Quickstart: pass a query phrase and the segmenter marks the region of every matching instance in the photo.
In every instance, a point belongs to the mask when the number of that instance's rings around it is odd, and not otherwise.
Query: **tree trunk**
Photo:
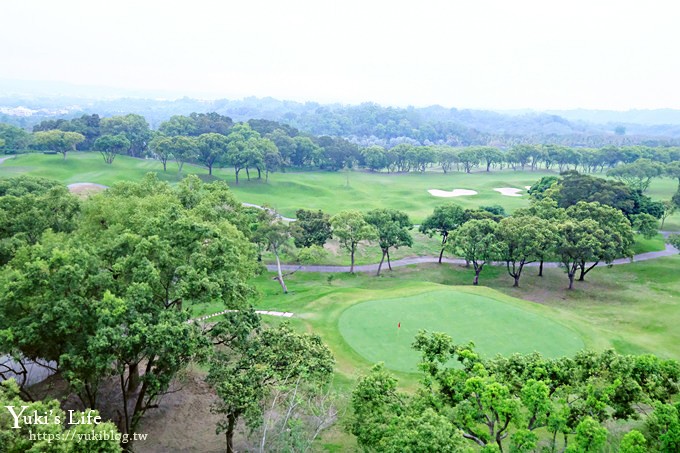
[[[388,266],[389,270],[392,271],[391,264],[390,256],[389,253],[389,249],[387,249],[386,254],[387,254],[387,258]]]
[[[167,167],[167,161],[162,161],[163,166],[164,170],[165,173],[167,170],[166,165]]]
[[[239,182],[239,175],[240,169],[237,169],[235,166],[235,179],[236,179],[235,183],[238,184]]]
[[[283,290],[284,294],[287,294],[287,288],[283,278],[278,252],[275,248],[274,250],[275,256],[276,258],[278,277],[279,282]]]
[[[351,260],[350,273],[354,273],[354,264],[355,260],[354,258],[355,248],[354,245],[351,249]]]
[[[543,276],[543,265],[544,261],[542,258],[540,261],[539,267],[539,271],[538,276],[541,277]]]
[[[379,276],[381,271],[381,268],[383,264],[386,254],[386,252],[383,248],[382,253],[383,251],[382,256],[381,261],[380,261],[376,276]]]
[[[441,250],[439,255],[438,264],[441,264],[444,251],[445,251],[445,246],[447,241],[448,235],[448,233],[444,234],[442,236]]]
[[[128,392],[133,393],[138,387],[140,382],[139,371],[139,363],[134,363],[129,365],[128,382]]]
[[[212,164],[209,164],[208,167],[209,171],[209,175],[212,176]]]
[[[569,285],[568,289],[571,290],[573,289],[574,276],[574,272],[570,272],[569,274],[568,272],[569,281]]]
[[[514,282],[513,287],[519,287],[520,274],[516,274],[512,277],[514,277]]]
[[[227,453],[234,453],[233,444],[233,439],[235,428],[236,417],[232,415],[228,415],[228,422],[227,429],[225,433],[227,445]]]
[[[475,276],[473,281],[473,285],[477,286],[478,285],[479,275],[481,271],[481,268],[479,268],[475,270]]]
[[[585,275],[585,269],[583,265],[580,269],[580,274],[578,280],[579,281],[584,281]]]
[[[259,167],[257,168],[258,178],[257,177],[258,180],[261,179],[261,171]]]
[[[248,166],[247,168],[246,166],[247,180],[250,181],[249,170]]]

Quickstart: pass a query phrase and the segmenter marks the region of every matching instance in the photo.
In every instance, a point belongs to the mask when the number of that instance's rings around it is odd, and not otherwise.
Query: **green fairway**
[[[363,357],[370,362],[384,362],[388,368],[400,371],[416,371],[420,353],[410,348],[414,338],[420,329],[450,334],[457,344],[473,341],[479,354],[489,357],[499,354],[528,353],[537,351],[548,357],[570,355],[584,347],[584,343],[577,333],[546,317],[496,299],[472,293],[452,290],[433,291],[413,296],[394,299],[373,300],[352,306],[343,313],[339,321],[339,329],[346,342]]]
[[[392,208],[405,211],[415,223],[421,223],[438,205],[453,202],[467,208],[501,204],[509,214],[516,208],[528,205],[528,195],[524,191],[520,197],[502,195],[494,188],[514,188],[523,190],[543,176],[557,174],[544,171],[478,171],[468,174],[460,172],[391,173],[362,171],[342,172],[288,170],[288,172],[271,174],[269,181],[253,179],[248,181],[243,174],[239,184],[235,184],[233,168],[214,169],[212,178],[207,175],[207,169],[197,165],[185,164],[183,172],[179,174],[175,162],[168,162],[166,172],[158,160],[117,156],[112,165],[106,164],[98,152],[71,152],[64,161],[60,155],[46,155],[39,153],[18,155],[0,164],[0,178],[26,174],[51,178],[65,183],[88,182],[109,185],[119,181],[141,179],[147,172],[156,172],[160,179],[174,183],[189,174],[197,174],[206,179],[225,179],[240,201],[271,206],[286,217],[294,217],[297,209],[321,209],[331,214],[350,209],[365,211],[376,208]],[[677,181],[669,178],[653,179],[648,193],[656,200],[669,200],[677,188]],[[431,196],[429,189],[449,190],[466,189],[477,191],[477,195],[446,198]],[[665,230],[680,231],[680,212],[666,220]]]

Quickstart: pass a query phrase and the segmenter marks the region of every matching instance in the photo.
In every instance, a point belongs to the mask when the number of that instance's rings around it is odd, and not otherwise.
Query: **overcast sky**
[[[493,0],[402,1],[246,0],[137,1],[13,0],[2,2],[0,36],[0,79],[45,80],[140,90],[163,90],[179,96],[241,98],[247,96],[265,96],[302,101],[357,103],[368,101],[397,106],[438,104],[457,108],[530,109],[590,108],[623,110],[634,108],[680,108],[680,5],[675,1],[582,0],[560,1]]]

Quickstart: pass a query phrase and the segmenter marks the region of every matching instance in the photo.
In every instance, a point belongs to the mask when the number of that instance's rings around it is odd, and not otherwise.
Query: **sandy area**
[[[445,191],[437,189],[429,189],[428,192],[432,195],[436,197],[451,197],[466,196],[477,195],[477,192],[473,190],[463,189],[455,189],[451,191]]]
[[[109,187],[104,185],[93,183],[89,183],[85,182],[83,183],[74,183],[67,186],[70,192],[76,195],[81,196],[87,196],[96,193],[101,192]]]
[[[505,196],[519,197],[523,195],[520,193],[524,191],[522,189],[512,188],[494,188],[493,190],[498,192]]]
[[[530,186],[525,186],[525,189],[528,190],[532,187]]]

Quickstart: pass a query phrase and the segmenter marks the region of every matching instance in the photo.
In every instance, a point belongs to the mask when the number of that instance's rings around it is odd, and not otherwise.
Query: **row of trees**
[[[115,154],[127,154],[135,157],[156,156],[166,165],[167,160],[176,160],[180,168],[186,161],[204,165],[212,172],[213,165],[234,167],[236,171],[269,167],[273,169],[286,166],[311,167],[334,170],[362,166],[373,171],[405,172],[439,168],[445,172],[456,170],[468,173],[478,168],[487,171],[494,169],[512,168],[516,170],[556,169],[561,172],[572,169],[590,173],[612,170],[612,176],[628,178],[632,175],[644,174],[646,179],[661,176],[665,171],[662,165],[680,162],[680,147],[606,146],[600,148],[570,147],[554,144],[533,145],[529,144],[518,144],[506,149],[492,146],[455,147],[444,145],[421,146],[405,142],[392,147],[372,145],[361,148],[345,139],[305,134],[285,124],[264,120],[249,120],[233,131],[235,124],[230,118],[213,112],[205,114],[177,115],[160,124],[158,131],[152,131],[143,116],[132,114],[100,119],[98,115],[86,115],[70,120],[46,120],[35,126],[33,135],[11,125],[0,125],[0,139],[4,141],[4,151],[17,151],[31,146],[36,149],[60,152],[65,156],[68,151],[75,149],[105,151],[104,159],[111,163]],[[267,142],[252,141],[248,147],[239,146],[241,153],[216,152],[214,146],[207,150],[205,144],[192,140],[206,134],[216,134],[226,137],[235,132],[246,141],[253,134],[242,131],[246,125],[261,138],[273,143],[278,152]],[[647,160],[642,164],[630,167],[639,160]]]
[[[486,452],[534,452],[602,452],[608,442],[608,431],[602,424],[608,421],[639,419],[640,413],[649,411],[644,423],[644,433],[634,429],[613,442],[621,453],[642,453],[648,451],[672,452],[680,449],[680,405],[671,403],[679,391],[680,365],[675,360],[663,360],[651,355],[635,356],[621,355],[609,350],[599,353],[583,351],[572,357],[549,359],[537,353],[485,359],[476,353],[472,344],[455,344],[447,334],[421,331],[416,337],[412,347],[423,355],[419,367],[423,375],[418,390],[411,395],[398,391],[396,379],[385,370],[382,364],[374,366],[369,374],[360,378],[352,396],[353,415],[348,423],[360,446],[367,451],[388,451],[449,452],[472,451],[471,445]],[[538,435],[543,430],[548,436]]]
[[[146,412],[158,406],[159,399],[174,388],[174,378],[193,362],[204,363],[210,371],[207,379],[220,397],[214,410],[224,417],[217,429],[224,431],[228,451],[233,451],[234,426],[243,418],[251,429],[259,432],[257,447],[264,451],[273,443],[288,442],[290,430],[296,431],[296,442],[309,442],[323,427],[309,417],[310,411],[333,411],[322,391],[333,370],[333,356],[316,335],[298,334],[286,326],[265,329],[249,303],[256,291],[250,280],[262,270],[256,259],[253,225],[257,220],[237,202],[223,181],[205,185],[195,176],[186,177],[175,189],[150,174],[140,183],[118,183],[103,193],[80,201],[61,184],[32,176],[0,180],[0,379],[15,378],[19,385],[0,388],[1,400],[36,399],[28,385],[28,363],[40,363],[64,380],[79,402],[77,410],[95,409],[123,435],[135,434]],[[234,310],[209,328],[189,320],[193,305],[217,303]],[[21,451],[26,439],[6,434],[3,425],[0,436],[11,451]],[[121,448],[131,449],[131,442],[119,439]],[[285,419],[273,416],[284,411],[289,415]],[[305,395],[306,406],[297,403]]]

